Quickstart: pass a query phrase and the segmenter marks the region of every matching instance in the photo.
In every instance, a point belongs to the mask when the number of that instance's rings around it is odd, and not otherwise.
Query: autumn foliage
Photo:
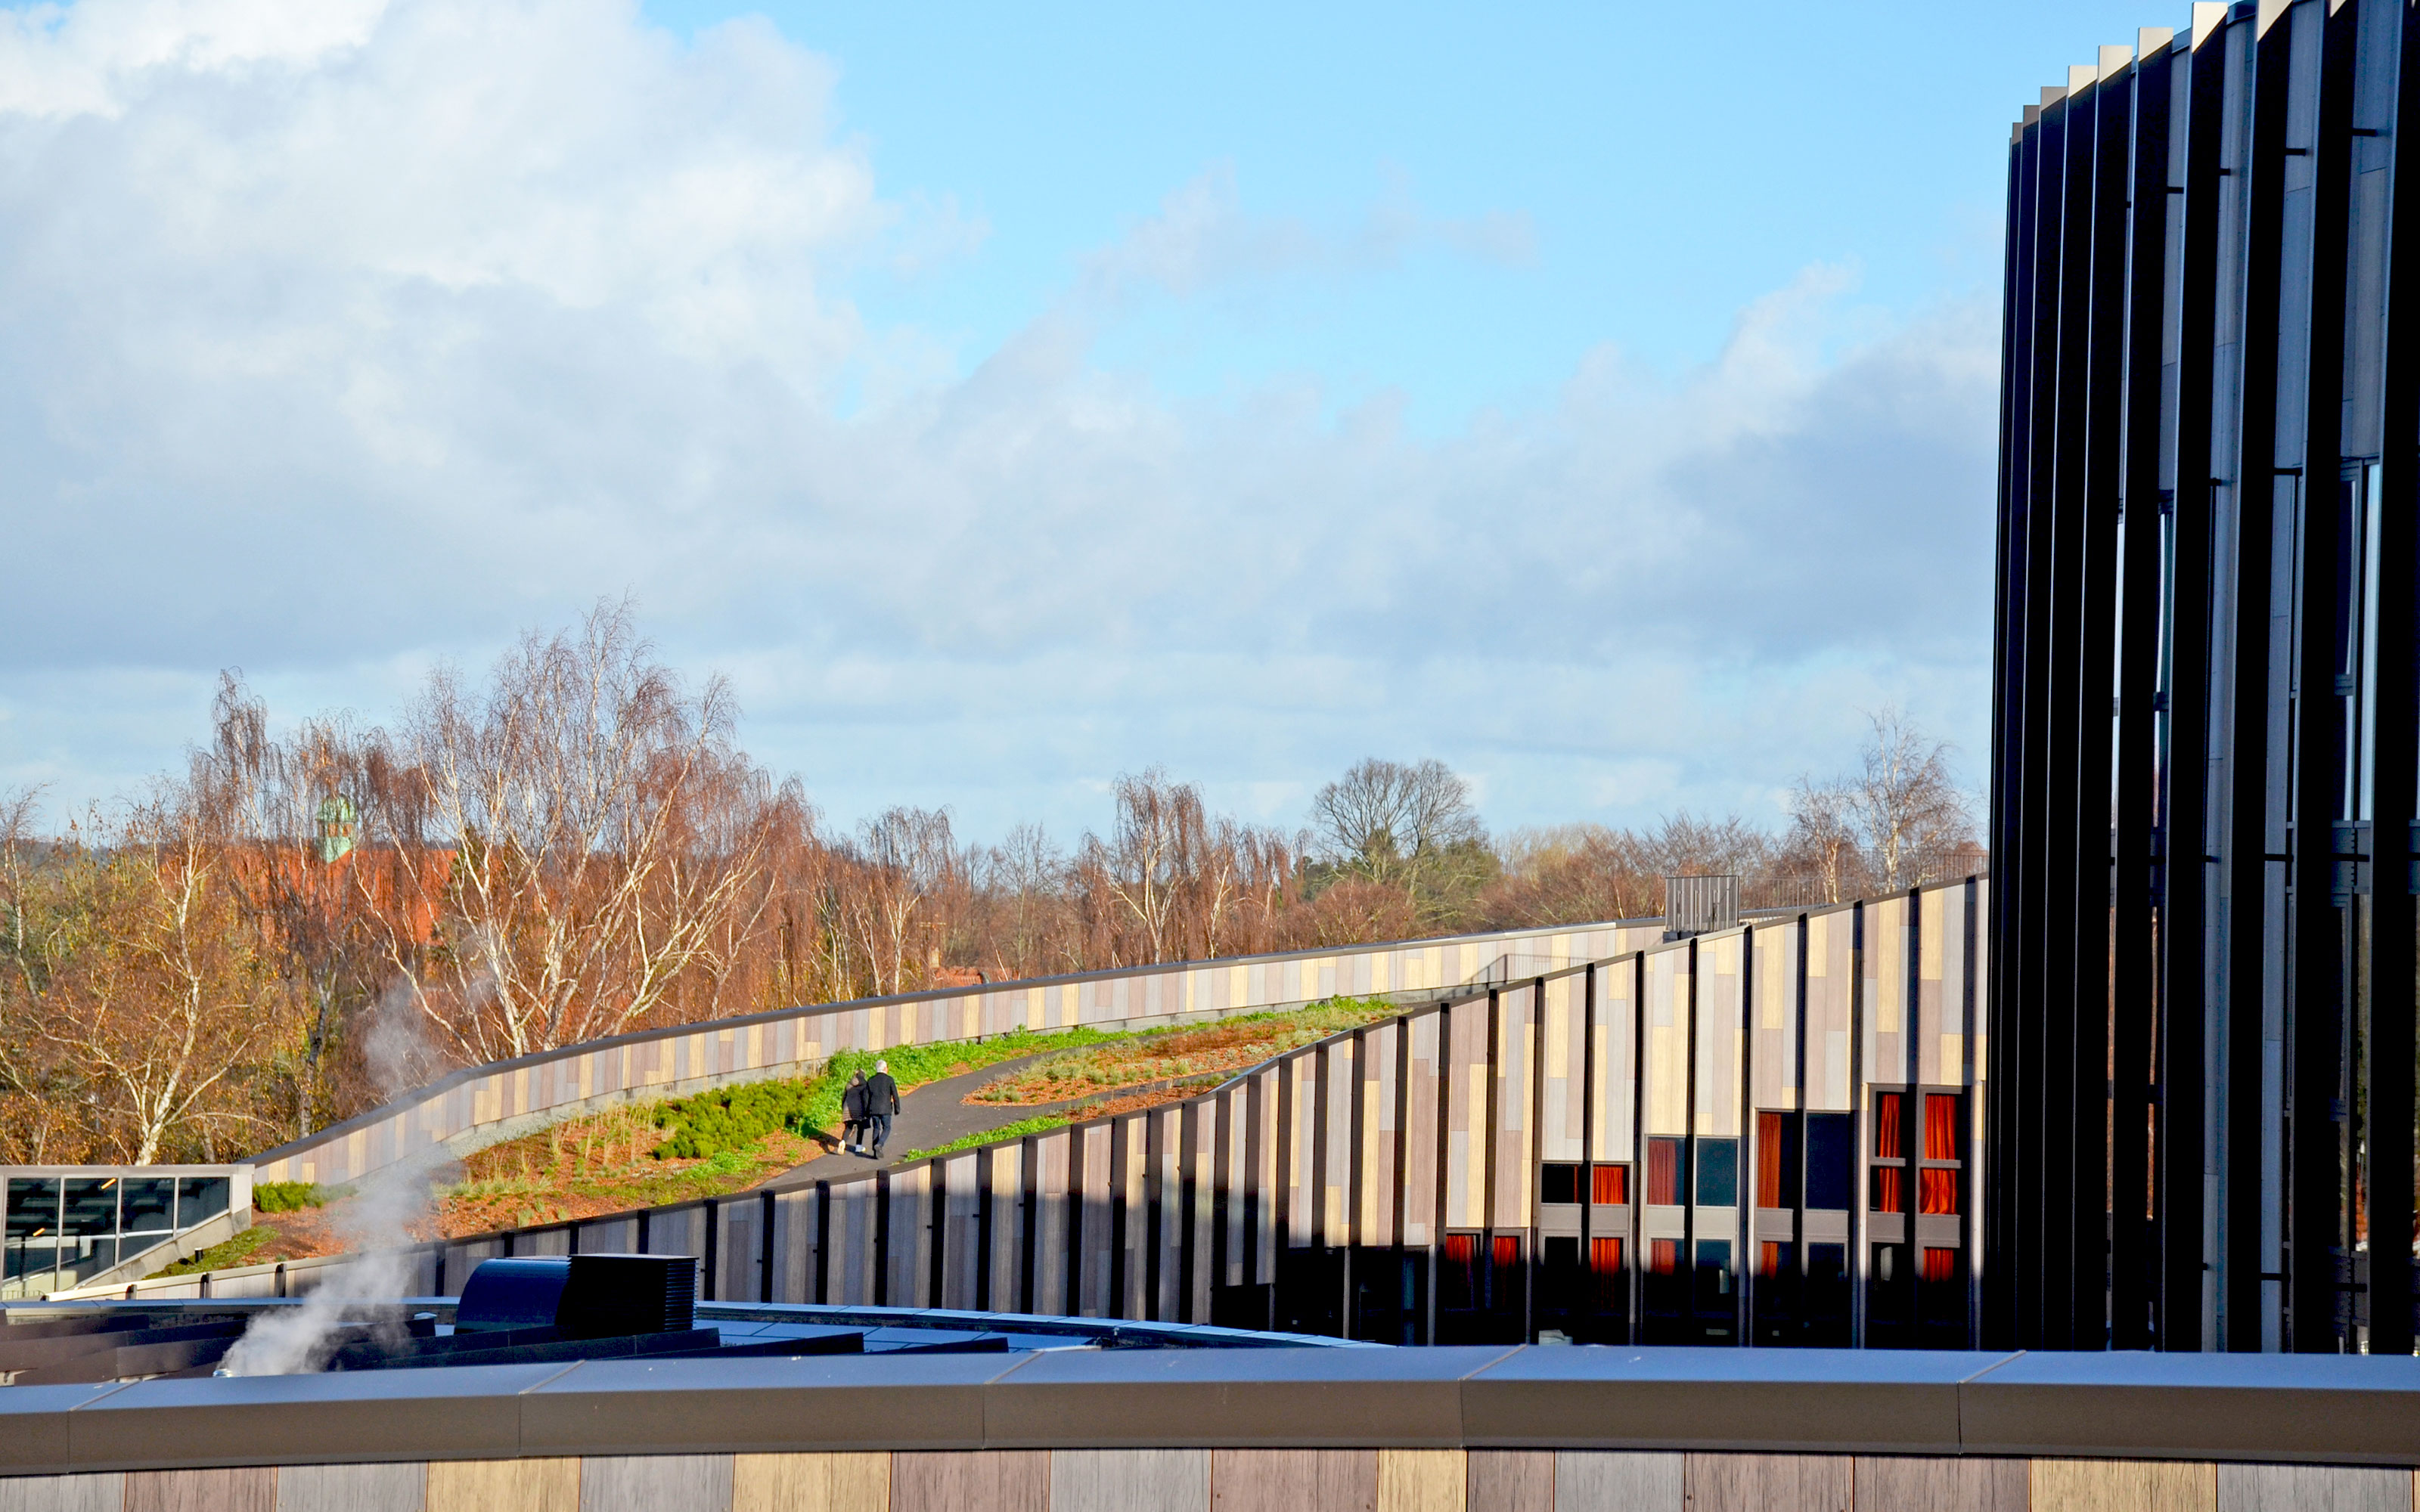
[[[606,603],[563,633],[525,635],[479,682],[442,668],[388,727],[328,715],[273,733],[264,705],[234,673],[223,678],[209,739],[142,797],[87,812],[59,834],[36,834],[31,794],[0,802],[0,1162],[225,1160],[310,1133],[453,1069],[625,1032],[799,1004],[1178,960],[1660,913],[1665,874],[1724,870],[1749,879],[1752,902],[1815,902],[1887,878],[1899,886],[1980,863],[1938,748],[1894,723],[1865,785],[1805,783],[1793,830],[1778,838],[1744,821],[1676,818],[1647,833],[1576,825],[1489,840],[1461,779],[1438,763],[1363,762],[1315,795],[1309,828],[1289,832],[1213,811],[1198,788],[1155,769],[1116,779],[1109,825],[1063,851],[1032,825],[989,846],[964,842],[946,810],[892,809],[844,832],[828,826],[796,779],[777,779],[739,748],[735,700],[720,678],[693,687],[656,658],[623,604]]]

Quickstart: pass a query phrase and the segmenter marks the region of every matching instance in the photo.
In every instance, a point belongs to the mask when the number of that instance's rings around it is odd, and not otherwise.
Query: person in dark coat
[[[843,1095],[844,1131],[843,1149],[853,1153],[857,1151],[859,1136],[865,1126],[868,1107],[867,1076],[861,1070],[853,1075]]]
[[[872,1159],[879,1160],[890,1131],[892,1119],[900,1110],[900,1099],[895,1082],[887,1072],[887,1061],[877,1061],[875,1072],[866,1082],[866,1118]]]

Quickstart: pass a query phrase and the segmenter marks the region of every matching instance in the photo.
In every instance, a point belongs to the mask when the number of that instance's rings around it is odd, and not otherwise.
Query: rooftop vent
[[[1666,940],[1731,928],[1738,923],[1740,909],[1740,878],[1734,875],[1667,876]]]
[[[546,1328],[569,1340],[690,1331],[694,1326],[695,1260],[693,1257],[624,1254],[596,1254],[561,1257],[492,1258],[479,1265],[464,1284],[455,1324],[458,1335]]]

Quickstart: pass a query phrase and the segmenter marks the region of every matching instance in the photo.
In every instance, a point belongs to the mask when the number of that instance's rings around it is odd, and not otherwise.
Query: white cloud
[[[1646,373],[1602,348],[1542,408],[1481,414],[1445,440],[1409,435],[1386,395],[1334,416],[1302,381],[1184,404],[1087,361],[1091,337],[1128,287],[1187,296],[1308,268],[1346,277],[1421,239],[1523,256],[1524,222],[1435,223],[1395,195],[1341,232],[1253,219],[1215,170],[1101,252],[1062,304],[961,376],[917,330],[869,329],[844,296],[848,273],[978,241],[954,210],[887,203],[862,153],[830,119],[830,69],[757,23],[731,23],[684,46],[615,4],[425,0],[321,7],[85,3],[0,18],[0,783],[40,776],[72,797],[163,761],[197,729],[212,670],[243,664],[297,714],[320,700],[381,705],[394,671],[634,587],[669,650],[738,676],[759,752],[800,768],[842,816],[887,800],[955,801],[979,832],[1022,813],[1091,819],[1107,773],[1160,761],[1260,812],[1361,754],[1443,755],[1484,779],[1500,822],[1764,802],[1798,770],[1845,757],[1863,705],[1899,699],[1979,752],[1989,595],[1993,310],[1979,301],[1886,325],[1857,309],[1848,275],[1820,268],[1747,311],[1718,359],[1680,377]],[[876,401],[841,418],[848,384]]]

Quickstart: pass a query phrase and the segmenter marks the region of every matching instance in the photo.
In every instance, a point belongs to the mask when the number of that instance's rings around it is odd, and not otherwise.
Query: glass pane
[[[1621,1165],[1599,1165],[1591,1168],[1591,1201],[1598,1206],[1626,1206],[1628,1202],[1628,1166]]]
[[[171,1228],[176,1181],[173,1178],[128,1179],[122,1185],[121,1207],[121,1228],[128,1232],[161,1232]]]
[[[1761,1242],[1759,1246],[1757,1275],[1761,1279],[1769,1279],[1793,1273],[1795,1270],[1794,1244],[1777,1242]]]
[[[1697,1195],[1699,1205],[1718,1207],[1736,1207],[1738,1199],[1738,1141],[1734,1139],[1699,1139],[1698,1143],[1698,1167]]]
[[[1696,1267],[1701,1281],[1701,1295],[1725,1296],[1732,1291],[1731,1242],[1717,1240],[1700,1240],[1696,1242]]]
[[[123,1261],[169,1242],[171,1236],[166,1230],[129,1235],[119,1241],[119,1261]]]
[[[114,1233],[117,1226],[117,1178],[76,1178],[64,1180],[63,1231],[72,1236],[105,1235]]]
[[[1959,1252],[1953,1248],[1938,1247],[1925,1247],[1920,1252],[1920,1269],[1919,1279],[1927,1283],[1938,1284],[1955,1279]]]
[[[224,1177],[203,1178],[179,1178],[177,1217],[177,1227],[180,1228],[193,1227],[225,1212],[229,1205],[229,1180]]]
[[[1679,1206],[1682,1202],[1682,1186],[1681,1174],[1683,1141],[1677,1138],[1658,1137],[1648,1141],[1649,1168],[1646,1199],[1650,1205]]]
[[[1459,1233],[1446,1235],[1439,1259],[1437,1302],[1442,1309],[1467,1310],[1475,1305],[1477,1290],[1478,1235]]]
[[[57,1180],[43,1178],[10,1178],[8,1182],[7,1202],[7,1236],[11,1241],[19,1241],[39,1234],[56,1234],[59,1227],[59,1199]]]
[[[1807,1114],[1806,1136],[1807,1183],[1806,1206],[1812,1209],[1847,1211],[1852,1205],[1854,1169],[1853,1119],[1849,1114]]]
[[[1679,1267],[1680,1242],[1676,1240],[1651,1240],[1650,1273],[1656,1275],[1670,1275],[1675,1273]]]
[[[1541,1203],[1576,1205],[1580,1199],[1579,1167],[1575,1165],[1562,1164],[1547,1164],[1542,1167],[1540,1196]]]

